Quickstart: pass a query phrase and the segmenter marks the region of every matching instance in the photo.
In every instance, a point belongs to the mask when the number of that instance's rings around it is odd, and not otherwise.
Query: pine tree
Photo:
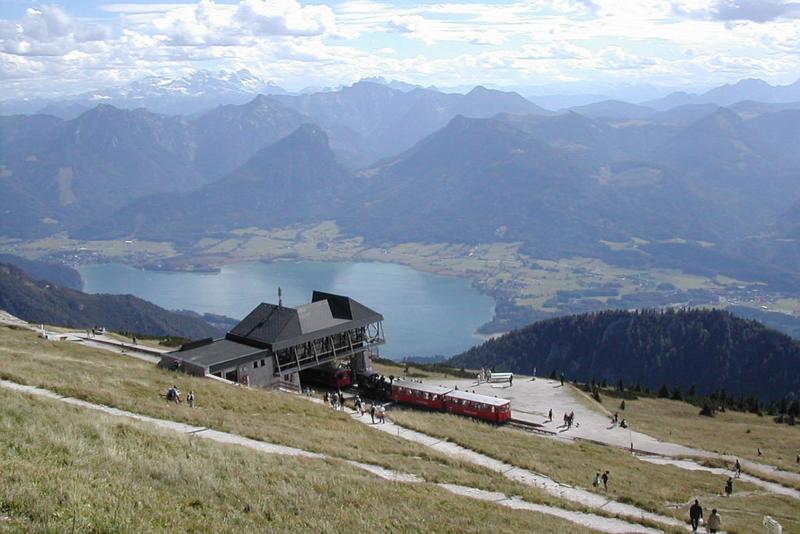
[[[670,395],[668,387],[666,384],[662,384],[658,391],[657,397],[661,398],[669,398]]]

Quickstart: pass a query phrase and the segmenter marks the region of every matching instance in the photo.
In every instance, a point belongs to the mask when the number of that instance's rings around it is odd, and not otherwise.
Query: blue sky
[[[564,86],[584,81],[582,88],[645,84],[668,87],[708,87],[754,76],[775,83],[792,83],[800,73],[800,3],[775,0],[522,0],[505,2],[469,0],[431,2],[354,0],[316,3],[293,0],[107,1],[74,0],[51,3],[0,0],[0,98],[70,94],[103,86],[123,84],[148,75],[177,77],[199,70],[246,70],[291,89],[347,84],[364,77],[377,76],[442,87],[465,86],[481,83],[497,87]]]

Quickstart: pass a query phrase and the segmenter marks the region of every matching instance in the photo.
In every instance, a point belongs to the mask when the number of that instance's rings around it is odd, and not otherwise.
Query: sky
[[[800,2],[777,0],[590,0],[446,1],[434,2],[353,0],[319,3],[291,0],[107,1],[73,0],[51,3],[0,0],[0,98],[59,96],[125,83],[151,75],[177,78],[199,70],[245,70],[291,90],[348,84],[365,77],[380,76],[428,86],[459,87],[481,84],[497,87],[598,87],[648,84],[663,87],[706,88],[751,77],[777,84],[793,83],[800,75]]]

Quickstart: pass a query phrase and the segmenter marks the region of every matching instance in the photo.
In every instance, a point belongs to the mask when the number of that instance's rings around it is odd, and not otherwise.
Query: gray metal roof
[[[375,323],[383,320],[383,316],[349,297],[314,291],[311,303],[295,308],[290,308],[266,303],[262,303],[258,306],[230,331],[229,337],[244,342],[249,342],[267,347],[275,351],[338,333]]]
[[[176,351],[169,354],[172,357],[201,366],[208,368],[222,363],[252,356],[255,360],[256,355],[264,355],[269,352],[262,348],[258,348],[226,339],[218,339],[207,344],[185,350]]]

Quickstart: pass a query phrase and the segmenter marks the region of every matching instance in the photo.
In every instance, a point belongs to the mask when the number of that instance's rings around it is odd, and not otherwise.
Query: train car
[[[511,404],[509,400],[463,391],[454,390],[447,393],[444,397],[446,409],[449,413],[453,413],[497,423],[502,423],[511,419]]]
[[[324,386],[335,389],[344,389],[350,387],[353,383],[352,371],[347,368],[342,368],[330,366],[319,366],[301,371],[300,376],[302,382],[308,382]]]
[[[445,411],[445,395],[451,391],[451,388],[437,386],[406,380],[394,380],[391,386],[391,399],[396,402],[418,406],[441,411]]]

